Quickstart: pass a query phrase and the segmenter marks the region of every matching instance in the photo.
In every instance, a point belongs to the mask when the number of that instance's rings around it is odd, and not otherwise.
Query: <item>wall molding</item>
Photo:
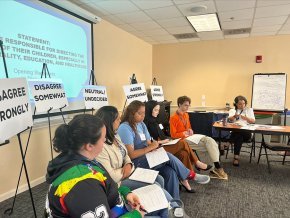
[[[14,197],[16,189],[16,187],[15,185],[15,189],[13,189],[0,195],[0,204],[3,200],[4,201],[12,197]],[[32,181],[30,181],[31,188],[36,186],[44,182],[45,182],[45,176],[43,176],[41,177],[36,179]],[[18,190],[18,194],[22,193],[23,192],[28,190],[28,186],[26,182],[25,184],[24,184],[20,186],[19,186]]]

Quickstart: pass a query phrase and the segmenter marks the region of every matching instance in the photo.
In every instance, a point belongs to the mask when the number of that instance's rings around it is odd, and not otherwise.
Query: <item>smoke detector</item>
[[[200,6],[195,6],[190,9],[191,12],[196,13],[202,13],[206,11],[207,10],[207,6],[203,5],[198,5]]]

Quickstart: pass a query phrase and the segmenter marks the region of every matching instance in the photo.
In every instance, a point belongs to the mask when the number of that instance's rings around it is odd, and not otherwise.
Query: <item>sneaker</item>
[[[228,175],[224,172],[223,168],[216,169],[216,167],[214,170],[210,171],[209,175],[211,178],[215,178],[224,180],[228,180]]]
[[[199,184],[205,184],[209,183],[210,179],[211,178],[207,175],[196,174],[193,180],[194,181]]]

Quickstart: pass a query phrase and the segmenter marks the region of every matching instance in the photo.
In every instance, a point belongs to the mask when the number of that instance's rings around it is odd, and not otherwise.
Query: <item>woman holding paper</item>
[[[116,107],[110,106],[103,106],[97,111],[95,115],[103,121],[106,127],[106,140],[102,152],[95,159],[102,164],[106,169],[114,181],[120,185],[128,186],[132,190],[149,184],[147,183],[139,182],[127,179],[131,175],[135,168],[128,154],[128,152],[117,133],[118,128],[121,122],[119,113]],[[155,182],[163,188],[164,186],[164,180],[162,176],[158,175]]]
[[[102,120],[106,127],[106,138],[103,150],[96,158],[97,161],[103,165],[110,175],[114,181],[120,185],[129,187],[132,190],[149,185],[148,183],[132,180],[127,178],[131,175],[135,168],[129,156],[126,148],[122,142],[117,134],[117,130],[119,126],[120,122],[120,116],[118,111],[116,107],[110,106],[103,106],[96,112],[95,116]],[[159,185],[163,188],[164,186],[164,180],[162,176],[158,175],[156,179],[155,184]],[[154,213],[162,217],[168,217],[168,208],[162,210]],[[172,200],[171,196],[164,188],[163,190],[168,201]]]
[[[241,124],[242,125],[255,123],[255,118],[254,113],[252,108],[250,108],[246,107],[247,103],[247,99],[243,96],[239,95],[234,100],[234,106],[235,108],[230,110],[228,119],[232,122],[237,122]],[[251,133],[246,131],[244,132],[232,132],[230,138],[231,141],[234,145],[234,156],[233,165],[238,167],[239,165],[239,156],[240,152],[243,142],[249,141],[251,137]]]
[[[155,150],[159,147],[158,142],[150,140],[152,139],[148,131],[146,126],[143,121],[145,116],[145,104],[139,101],[135,101],[131,102],[126,109],[122,118],[122,123],[118,129],[118,133],[122,141],[125,145],[128,151],[129,155],[133,162],[136,167],[140,167],[150,169],[148,160],[147,155],[152,157],[155,154],[150,152],[153,151],[162,154],[162,149]],[[164,177],[165,181],[165,189],[171,194],[174,199],[179,199],[179,194],[178,185],[180,180],[182,184],[189,192],[193,192],[187,180],[192,180],[196,182],[201,184],[205,184],[209,182],[210,178],[205,175],[196,174],[195,172],[188,169],[173,155],[165,152],[164,162],[152,167],[152,169],[159,171],[160,175]]]
[[[193,149],[203,152],[207,152],[211,160],[214,164],[214,169],[210,172],[210,176],[213,178],[228,180],[228,175],[224,171],[224,170],[221,166],[219,159],[220,155],[218,145],[214,139],[210,137],[204,135],[198,134],[194,134],[190,123],[189,116],[187,112],[189,108],[191,103],[191,99],[186,96],[182,96],[177,99],[178,110],[170,117],[170,133],[172,138],[186,138],[186,140]]]
[[[52,217],[95,217],[102,214],[102,217],[143,217],[144,215],[138,196],[130,192],[130,189],[124,186],[119,187],[112,179],[100,163],[95,161],[95,157],[102,151],[104,140],[105,142],[106,129],[102,121],[93,115],[84,114],[75,116],[68,124],[63,124],[56,129],[55,136],[53,140],[54,151],[61,152],[56,158],[49,162],[46,178],[51,187],[48,193],[48,201]],[[129,203],[133,209],[130,213],[126,210],[125,203]]]
[[[193,163],[197,169],[206,170],[208,170],[212,168],[212,166],[199,161],[197,157],[188,144],[185,140],[181,139],[177,143],[169,145],[163,146],[166,151],[171,153],[177,157],[188,169],[193,170]],[[161,145],[170,142],[171,138],[166,136],[163,132],[161,128],[163,128],[162,124],[158,124],[157,117],[159,113],[160,109],[160,106],[157,101],[151,100],[145,103],[145,110],[146,112],[144,122],[146,125],[150,134],[153,138],[155,140]]]

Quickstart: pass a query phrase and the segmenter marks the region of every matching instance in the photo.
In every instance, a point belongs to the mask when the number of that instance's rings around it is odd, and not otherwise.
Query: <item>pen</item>
[[[146,213],[148,213],[148,211],[141,207],[140,206],[140,210]]]

